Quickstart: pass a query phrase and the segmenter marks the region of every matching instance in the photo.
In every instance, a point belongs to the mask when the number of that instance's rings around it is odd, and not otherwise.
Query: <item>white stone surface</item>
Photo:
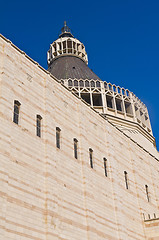
[[[134,240],[159,239],[159,231],[158,220],[154,218],[154,212],[159,218],[159,154],[156,150],[155,156],[144,149],[125,135],[90,107],[73,94],[23,53],[1,36],[0,41],[0,121],[1,125],[0,133],[0,235],[2,240],[54,240]],[[12,122],[14,100],[18,100],[21,104],[20,109],[20,119],[19,126]],[[42,138],[36,136],[36,114],[42,115]],[[56,127],[61,128],[61,149],[56,149]],[[73,138],[78,139],[78,160],[73,157]],[[93,169],[91,169],[89,159],[89,148],[93,148]],[[107,165],[108,177],[104,176],[103,157],[107,158]],[[124,171],[127,171],[129,190],[125,186]],[[144,185],[148,185],[150,201],[148,203]],[[144,217],[152,219],[150,223],[144,222]]]

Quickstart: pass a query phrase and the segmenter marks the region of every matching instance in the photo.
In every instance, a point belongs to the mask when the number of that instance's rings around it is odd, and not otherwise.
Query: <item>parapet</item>
[[[141,102],[141,100],[135,96],[135,94],[131,92],[127,89],[122,88],[113,84],[97,80],[82,80],[74,79],[76,80],[69,79],[61,80],[68,88],[76,94],[83,99],[94,108],[101,113],[104,114],[120,118],[124,120],[131,121],[137,123],[146,131],[152,135],[152,131],[147,108],[145,104]]]

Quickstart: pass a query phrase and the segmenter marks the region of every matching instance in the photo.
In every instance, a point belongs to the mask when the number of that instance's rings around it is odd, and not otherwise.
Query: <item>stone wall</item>
[[[159,185],[159,166],[158,159],[138,145],[111,124],[103,117],[67,89],[31,59],[1,36],[0,41],[0,119],[1,125],[0,134],[0,234],[3,240],[53,240],[110,240],[145,240],[147,235],[144,219],[149,214],[159,216]],[[20,120],[18,125],[13,122],[13,110],[14,100],[18,100],[21,104],[20,109]],[[36,136],[36,114],[42,115],[42,138]],[[56,127],[61,128],[61,149],[56,148]],[[73,138],[78,139],[78,159],[74,159]],[[89,148],[93,149],[93,170],[90,166],[89,154]],[[107,158],[107,167],[108,177],[105,176],[103,158]],[[148,185],[150,202],[148,202],[144,185]],[[125,183],[124,172],[127,171],[128,183],[128,190]]]

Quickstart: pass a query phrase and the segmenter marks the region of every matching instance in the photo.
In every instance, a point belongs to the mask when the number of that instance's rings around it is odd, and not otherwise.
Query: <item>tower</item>
[[[146,145],[147,149],[152,150],[155,145],[155,139],[153,136],[151,125],[147,108],[145,104],[132,92],[119,86],[101,80],[88,66],[88,59],[84,44],[82,43],[73,36],[70,29],[64,21],[64,26],[61,30],[61,34],[60,34],[58,39],[53,42],[50,46],[50,48],[47,53],[48,71],[66,86],[75,94],[81,98],[86,102],[93,108],[108,119],[112,123],[124,132],[128,136],[132,138],[136,141],[142,146]]]
[[[65,22],[61,33],[58,39],[51,44],[48,53],[48,70],[43,68],[4,36],[0,35],[0,169],[0,235],[3,240],[29,239],[34,240],[121,240],[157,240],[159,236],[159,154],[154,145],[154,140],[149,119],[147,108],[133,93],[128,90],[102,80],[88,68],[88,60],[84,45],[73,36]]]

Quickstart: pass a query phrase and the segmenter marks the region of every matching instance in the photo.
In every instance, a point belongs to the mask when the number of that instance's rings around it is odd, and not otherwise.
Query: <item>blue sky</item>
[[[9,0],[1,2],[0,25],[0,32],[26,53],[32,58],[45,68],[47,68],[46,54],[50,44],[57,38],[64,21],[66,20],[75,37],[85,44],[89,60],[89,66],[101,79],[129,89],[137,95],[148,107],[154,135],[159,149],[159,55],[159,1],[149,0],[135,0],[131,1],[126,0],[84,1],[62,1],[51,1],[53,0],[40,1],[34,0],[22,1],[17,0],[13,1]]]

